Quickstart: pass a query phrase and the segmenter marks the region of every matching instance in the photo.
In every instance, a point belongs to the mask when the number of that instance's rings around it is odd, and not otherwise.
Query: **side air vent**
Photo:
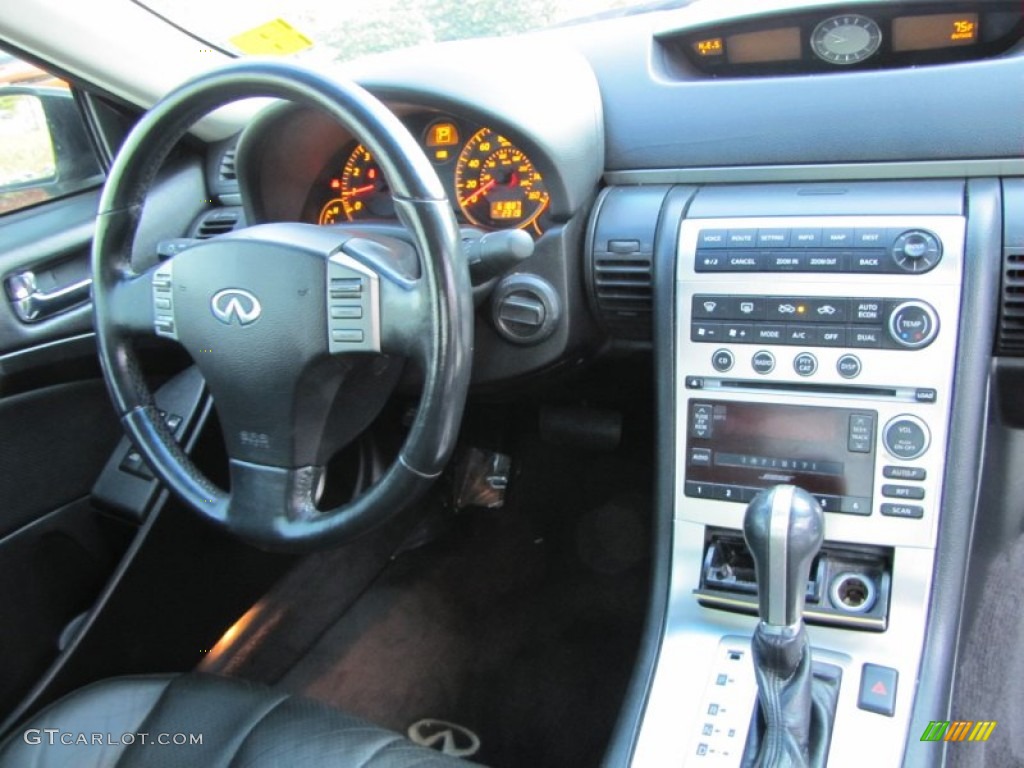
[[[997,352],[1002,355],[1024,356],[1024,248],[1004,248],[1003,264],[1002,297]]]
[[[193,230],[193,237],[200,239],[207,239],[230,232],[242,225],[242,209],[238,207],[215,209],[202,215],[195,224]]]
[[[606,189],[598,198],[590,224],[587,245],[587,270],[588,290],[594,312],[610,336],[627,341],[651,342],[652,337],[654,240],[662,204],[668,187],[652,185],[645,187],[614,187]]]
[[[621,252],[603,253],[595,252],[593,264],[593,284],[597,307],[608,329],[612,334],[622,338],[641,340],[651,340],[651,320],[653,309],[652,284],[652,256],[631,248],[637,241],[611,241],[610,246],[621,248]]]
[[[221,157],[218,170],[218,177],[221,181],[234,182],[237,180],[236,166],[235,164],[236,150],[233,148],[225,151]]]

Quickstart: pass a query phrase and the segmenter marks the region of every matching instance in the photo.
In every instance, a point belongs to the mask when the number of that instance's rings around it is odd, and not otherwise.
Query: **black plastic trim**
[[[646,622],[631,681],[603,765],[607,768],[616,768],[630,764],[635,749],[660,653],[667,615],[671,584],[675,474],[675,441],[674,421],[669,418],[657,418],[655,499],[652,524],[652,582]],[[665,197],[658,222],[654,251],[653,285],[654,301],[653,347],[655,359],[656,413],[675,414],[677,385],[675,367],[676,356],[674,318],[676,259],[679,226],[696,191],[696,187],[681,186],[672,188]]]
[[[904,765],[939,765],[937,750],[941,749],[944,763],[946,745],[919,741],[929,721],[949,719],[953,679],[957,655],[969,555],[983,463],[982,451],[962,450],[961,446],[984,446],[991,348],[996,326],[1000,273],[1001,197],[998,179],[980,179],[967,182],[968,219],[960,326],[941,518],[924,647],[919,670],[915,702],[907,735]]]

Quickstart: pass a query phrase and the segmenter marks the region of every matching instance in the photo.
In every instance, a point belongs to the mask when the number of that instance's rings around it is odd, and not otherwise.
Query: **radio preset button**
[[[763,350],[754,354],[751,361],[754,371],[759,374],[766,375],[775,369],[775,358],[770,352]]]
[[[871,514],[871,498],[860,497],[842,496],[840,502],[840,512],[848,514],[852,514],[866,516]]]
[[[903,415],[895,418],[886,425],[883,435],[883,442],[889,453],[898,459],[911,460],[919,457],[927,451],[930,441],[930,434],[926,425],[918,418],[908,415]]]
[[[813,375],[817,370],[818,365],[817,360],[813,354],[805,352],[796,356],[793,365],[794,369],[797,374],[805,377]]]
[[[839,358],[836,368],[840,376],[846,379],[851,379],[855,378],[861,373],[862,367],[860,359],[854,355],[850,354],[846,354]]]
[[[719,349],[712,355],[712,364],[716,371],[724,373],[732,369],[734,362],[734,356],[728,349]]]

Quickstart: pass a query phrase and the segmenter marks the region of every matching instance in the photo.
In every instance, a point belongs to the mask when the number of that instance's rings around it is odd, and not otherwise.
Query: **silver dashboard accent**
[[[375,272],[352,257],[340,251],[330,256],[327,267],[327,321],[328,349],[331,354],[339,354],[349,352],[379,352],[381,348],[380,293],[380,278]]]
[[[924,511],[916,520],[882,515],[884,467],[888,462],[881,428],[872,436],[875,457],[870,514],[825,513],[825,541],[881,546],[892,554],[889,623],[884,633],[816,625],[808,629],[816,658],[832,658],[844,673],[830,753],[835,767],[848,755],[877,767],[901,765],[921,661],[936,549],[957,348],[966,220],[960,215],[897,215],[891,216],[821,216],[684,219],[679,228],[673,325],[675,340],[675,410],[670,417],[676,444],[671,585],[665,630],[632,764],[643,768],[704,763],[696,757],[701,735],[680,730],[679,723],[707,721],[702,693],[724,637],[752,635],[758,618],[701,604],[694,593],[699,584],[707,527],[742,530],[744,503],[686,496],[688,420],[693,400],[711,404],[741,398],[746,402],[871,410],[880,426],[906,416],[920,421],[929,430],[931,448],[911,462],[927,479],[913,483],[925,496],[913,502]],[[768,296],[828,298],[869,297],[891,303],[917,301],[930,305],[941,326],[931,343],[918,349],[772,344],[777,366],[768,373],[757,372],[751,361],[761,344],[736,344],[720,337],[711,343],[691,340],[695,296],[724,295],[742,300]],[[943,258],[932,270],[922,273],[696,272],[695,261],[698,233],[703,230],[778,228],[926,229],[942,240]],[[867,662],[896,668],[900,677],[894,717],[879,717],[856,706],[861,668]],[[807,378],[794,371],[794,359],[811,348],[819,363],[817,370]],[[854,379],[844,378],[837,367],[839,359],[854,352],[862,367]],[[736,361],[726,377],[714,367],[713,356],[724,348]],[[739,755],[716,764],[739,765]]]
[[[795,488],[791,486],[784,486],[774,495],[771,513],[769,545],[769,571],[780,576],[770,580],[769,598],[766,623],[774,627],[787,626],[786,608],[787,604],[788,542],[788,534],[791,520],[792,504]]]

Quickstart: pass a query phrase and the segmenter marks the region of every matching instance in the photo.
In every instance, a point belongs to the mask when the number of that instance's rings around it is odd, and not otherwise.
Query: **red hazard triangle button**
[[[895,711],[896,696],[898,673],[896,669],[873,664],[864,664],[862,668],[858,702],[858,707],[864,710],[892,717]]]

